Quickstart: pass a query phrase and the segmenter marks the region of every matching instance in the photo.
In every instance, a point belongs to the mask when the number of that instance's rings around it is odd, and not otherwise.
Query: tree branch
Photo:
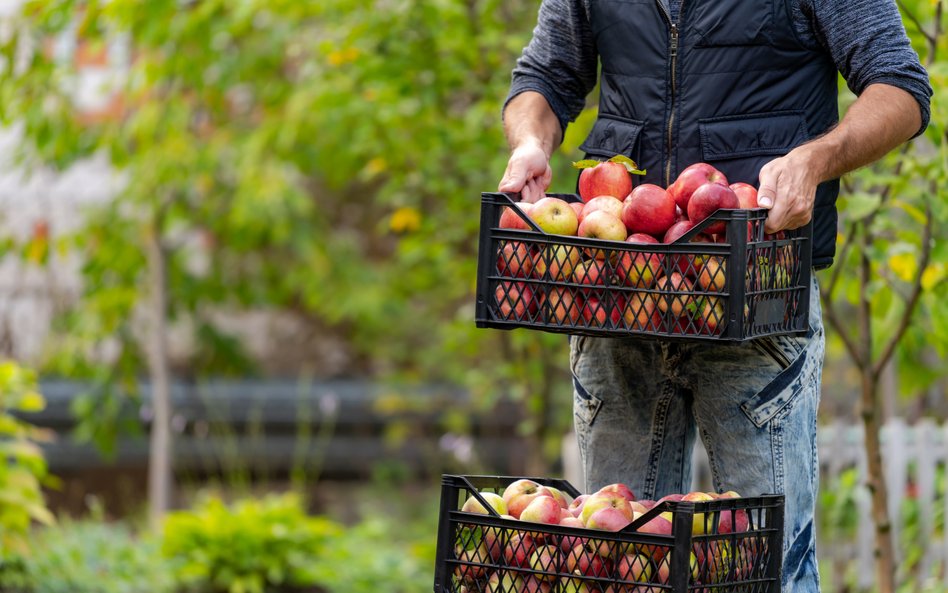
[[[841,339],[850,357],[855,365],[862,371],[864,363],[855,345],[838,315],[835,306],[825,293],[821,297],[825,317]]]
[[[850,239],[845,242],[840,253],[836,258],[838,263],[833,270],[832,275],[826,289],[825,293],[828,298],[832,297],[838,283],[844,264],[852,245],[852,237],[854,236],[856,223],[851,221],[847,235]]]
[[[881,374],[882,370],[893,355],[895,349],[907,330],[912,318],[922,292],[922,278],[929,265],[932,247],[933,215],[929,199],[926,196],[925,205],[926,221],[922,239],[922,251],[920,261],[914,277],[911,292],[895,333],[890,337],[883,350],[882,354],[873,366],[873,373],[876,378]],[[932,187],[933,193],[938,188]]]
[[[908,8],[902,0],[897,0],[897,5],[905,16],[914,24],[917,29],[926,39],[930,46],[935,46],[936,40],[933,35],[926,31],[918,19]]]

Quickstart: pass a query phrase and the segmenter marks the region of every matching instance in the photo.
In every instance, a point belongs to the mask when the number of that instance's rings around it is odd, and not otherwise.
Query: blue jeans
[[[574,420],[588,492],[614,482],[625,482],[640,499],[657,499],[666,494],[691,491],[691,455],[698,428],[708,455],[716,491],[734,490],[746,497],[775,492],[786,495],[783,593],[819,593],[819,578],[815,547],[814,513],[818,484],[816,424],[824,350],[824,336],[817,283],[813,279],[808,336],[763,338],[739,345],[704,343],[675,343],[637,339],[593,338],[574,335],[570,340],[570,359],[574,388]]]

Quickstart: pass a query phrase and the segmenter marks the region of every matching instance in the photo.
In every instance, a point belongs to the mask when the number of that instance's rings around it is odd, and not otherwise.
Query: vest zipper
[[[677,60],[679,41],[678,23],[672,21],[670,13],[663,0],[657,0],[660,9],[669,24],[670,32],[671,102],[668,118],[666,122],[666,161],[664,170],[665,184],[666,189],[671,183],[670,179],[671,169],[671,156],[673,140],[673,128],[675,117],[675,106],[677,91]],[[684,0],[679,5],[678,15],[681,16]]]

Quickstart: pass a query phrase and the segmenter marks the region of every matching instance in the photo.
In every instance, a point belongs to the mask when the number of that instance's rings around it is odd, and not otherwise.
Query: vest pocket
[[[760,168],[773,157],[782,156],[808,139],[806,119],[803,111],[781,111],[762,114],[752,114],[703,119],[698,122],[702,159],[720,169],[731,183],[741,181],[756,185]]]
[[[638,140],[644,126],[645,122],[608,114],[600,114],[588,136],[580,147],[587,155],[608,158],[620,154],[627,156],[640,164],[639,145]]]
[[[770,43],[772,38],[771,34],[773,14],[773,2],[742,3],[735,0],[715,2],[700,2],[690,5],[686,17],[696,35],[695,48],[710,47],[758,45]]]

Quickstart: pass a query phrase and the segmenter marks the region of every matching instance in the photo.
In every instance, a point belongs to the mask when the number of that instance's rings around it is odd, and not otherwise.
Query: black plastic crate
[[[523,327],[552,332],[598,336],[647,336],[688,340],[742,341],[770,335],[807,333],[808,328],[811,270],[812,223],[793,231],[782,232],[775,238],[764,236],[765,210],[719,210],[672,244],[643,244],[546,234],[518,209],[513,209],[532,230],[501,229],[498,222],[505,207],[514,207],[516,194],[484,193],[482,199],[477,287],[476,326],[509,329]],[[726,242],[690,242],[716,221],[724,221]],[[571,203],[580,199],[571,194],[549,194]]]
[[[501,493],[516,477],[443,475],[434,588],[435,593],[515,593],[541,591],[553,593],[780,593],[784,510],[784,497],[777,495],[713,500],[706,502],[661,502],[621,531],[613,532],[526,522],[497,515],[478,493],[487,492]],[[662,513],[671,513],[671,534],[639,533],[640,527]],[[575,498],[579,493],[570,483],[558,479],[529,478],[542,485],[555,487]],[[476,497],[491,514],[477,514],[460,510],[469,497]],[[703,525],[704,534],[693,535],[694,522]],[[583,552],[571,552],[579,546],[595,556],[582,556]],[[627,555],[635,560],[622,560]]]

